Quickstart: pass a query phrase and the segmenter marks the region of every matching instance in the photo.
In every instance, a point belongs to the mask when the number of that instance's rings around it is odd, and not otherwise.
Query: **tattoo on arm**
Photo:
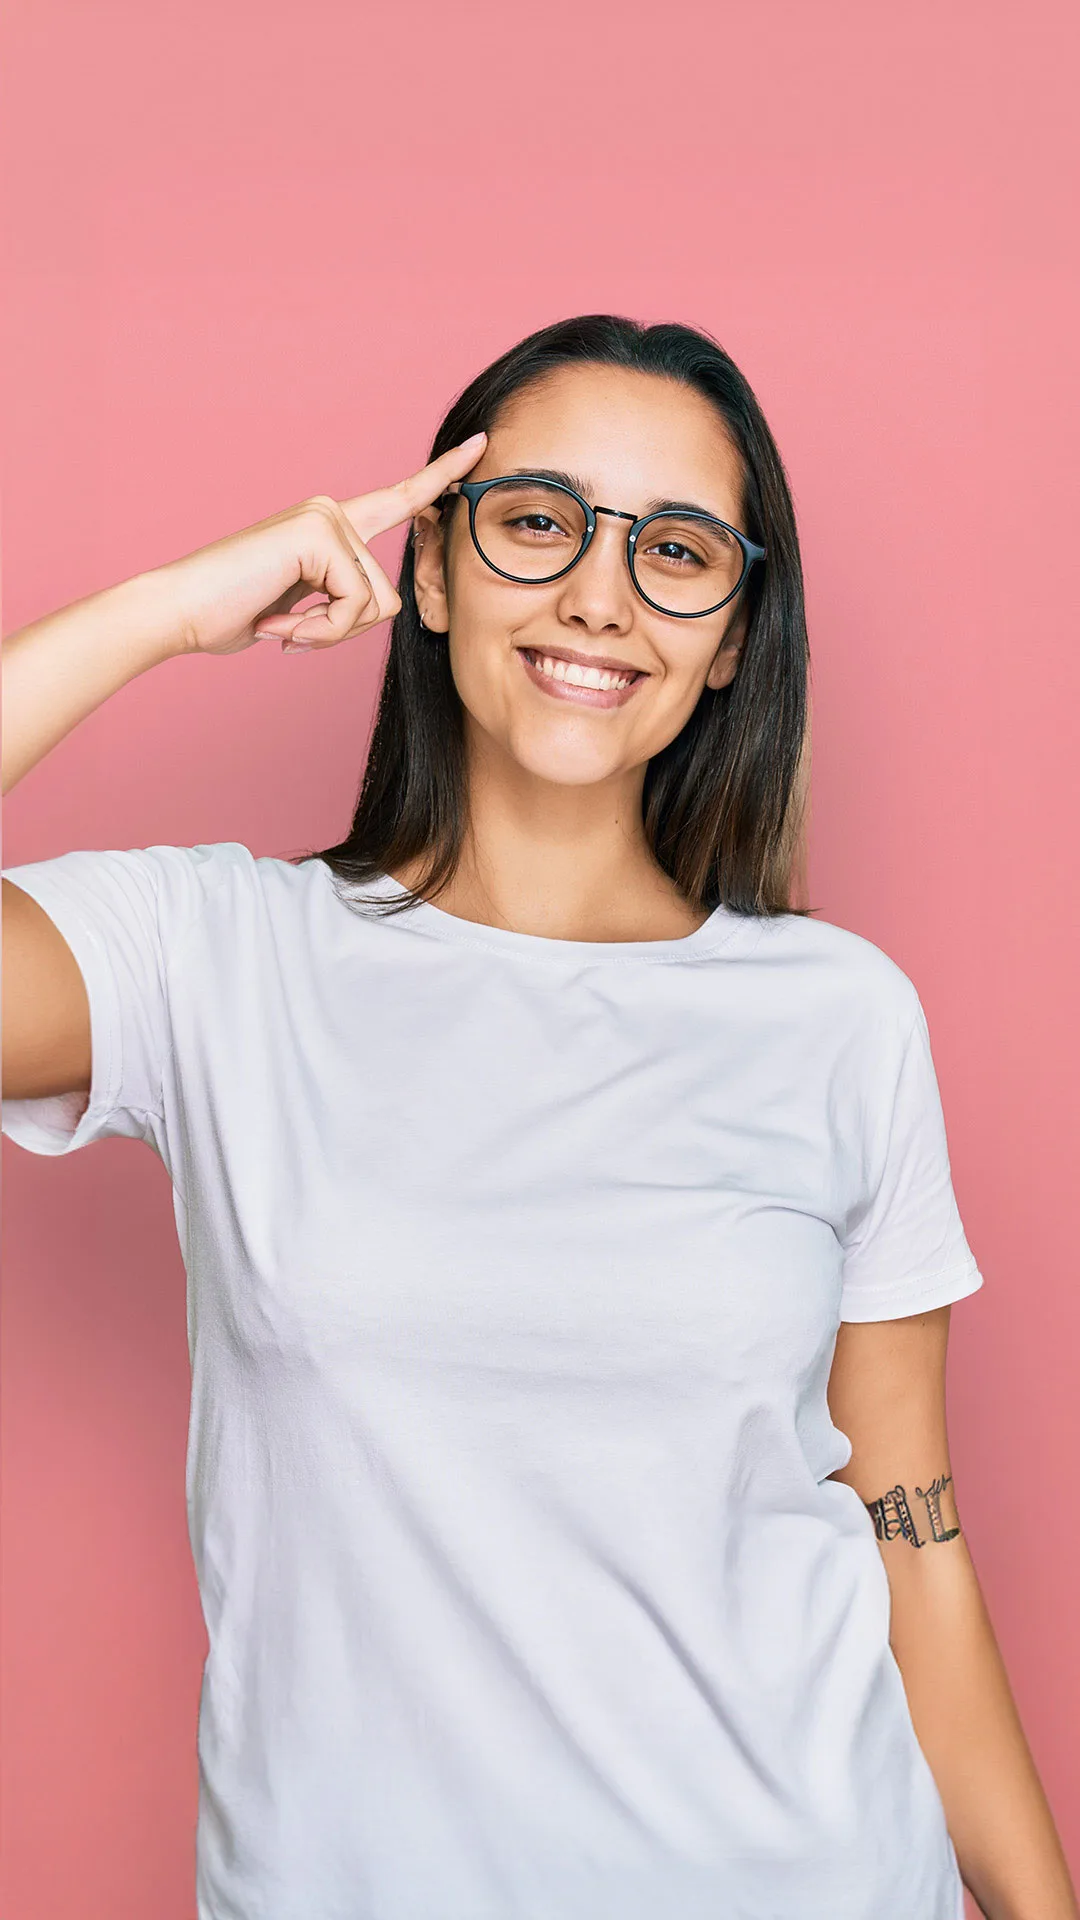
[[[875,1532],[880,1541],[888,1542],[901,1537],[918,1549],[929,1542],[940,1543],[956,1538],[961,1532],[954,1496],[948,1492],[952,1484],[952,1475],[939,1475],[925,1489],[919,1486],[914,1489],[916,1499],[924,1504],[925,1514],[920,1516],[924,1531],[921,1535],[905,1488],[899,1484],[866,1505],[874,1524]],[[947,1502],[948,1512],[943,1512],[943,1501]]]

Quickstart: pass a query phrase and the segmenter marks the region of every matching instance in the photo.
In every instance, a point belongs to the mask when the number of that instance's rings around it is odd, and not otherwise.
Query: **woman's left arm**
[[[1024,1735],[960,1523],[953,1488],[945,1416],[945,1366],[950,1308],[900,1319],[840,1326],[829,1386],[830,1415],[854,1449],[849,1464],[831,1477],[852,1486],[869,1507],[887,1571],[891,1596],[891,1640],[918,1739],[938,1786],[964,1882],[989,1920],[1077,1920],[1078,1907],[1054,1822]]]

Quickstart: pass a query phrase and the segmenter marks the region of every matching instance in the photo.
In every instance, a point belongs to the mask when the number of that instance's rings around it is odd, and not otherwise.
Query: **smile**
[[[598,662],[562,651],[548,653],[536,649],[518,648],[518,654],[530,679],[548,695],[580,704],[605,708],[623,706],[647,675],[643,672],[617,662]]]

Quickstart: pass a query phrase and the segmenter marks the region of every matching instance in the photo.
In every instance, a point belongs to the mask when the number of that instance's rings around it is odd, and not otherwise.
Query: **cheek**
[[[676,730],[689,718],[708,683],[708,676],[717,658],[722,636],[719,632],[707,638],[697,635],[681,649],[667,648],[665,656],[665,667],[660,689],[665,715],[679,715]]]
[[[449,643],[450,668],[456,691],[465,708],[478,720],[487,726],[493,720],[498,705],[497,686],[489,651],[476,634],[463,633],[457,624],[452,630],[453,636]]]
[[[510,609],[500,605],[500,594],[486,591],[460,593],[453,601],[450,631],[443,644],[448,646],[451,672],[460,700],[473,717],[489,730],[499,730],[511,707],[515,671],[521,672],[512,656]]]

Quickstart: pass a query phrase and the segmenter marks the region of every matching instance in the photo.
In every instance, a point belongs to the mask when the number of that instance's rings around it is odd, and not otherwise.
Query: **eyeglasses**
[[[563,577],[578,563],[592,542],[600,513],[630,521],[626,547],[629,571],[638,594],[653,609],[676,618],[698,618],[718,611],[740,591],[754,564],[764,560],[766,549],[718,518],[696,510],[662,510],[637,518],[621,510],[592,506],[568,484],[526,474],[456,482],[436,502],[440,508],[459,491],[468,501],[471,538],[484,563],[504,578],[523,584],[545,584]]]

